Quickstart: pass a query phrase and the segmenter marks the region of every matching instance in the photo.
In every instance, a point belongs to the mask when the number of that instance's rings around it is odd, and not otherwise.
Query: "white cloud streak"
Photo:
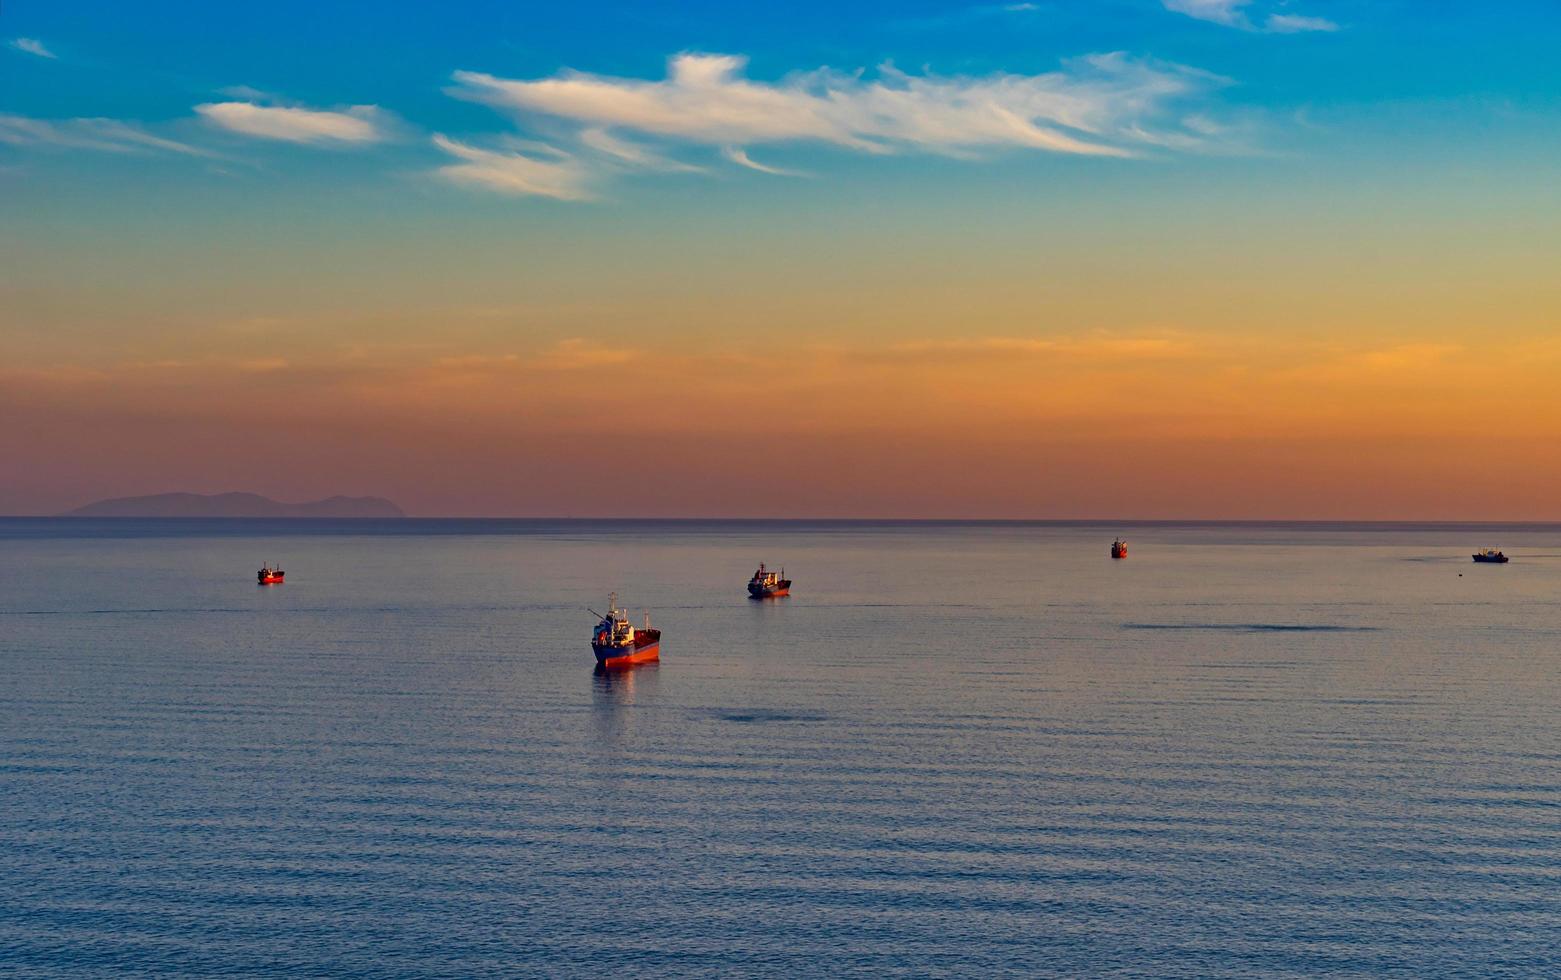
[[[1203,73],[1110,54],[1075,60],[1060,71],[1036,75],[914,76],[884,66],[876,79],[825,69],[793,74],[775,83],[744,78],[744,57],[685,53],[671,60],[667,77],[659,81],[620,78],[570,71],[536,80],[510,80],[475,72],[456,72],[454,94],[526,116],[549,116],[587,127],[629,130],[654,137],[716,147],[779,143],[820,143],[871,153],[915,151],[949,153],[984,148],[1015,147],[1083,155],[1124,156],[1133,153],[1123,136],[1131,125],[1145,126],[1170,103],[1210,87],[1214,80]]]
[[[582,199],[584,187],[627,172],[699,170],[668,155],[679,148],[713,151],[732,164],[768,174],[798,176],[799,172],[756,161],[748,154],[752,146],[813,145],[878,155],[928,153],[967,158],[985,151],[1016,150],[1123,158],[1151,150],[1195,150],[1213,146],[1219,138],[1211,129],[1186,126],[1178,112],[1180,105],[1225,83],[1204,72],[1112,53],[1071,60],[1056,71],[1034,75],[999,73],[982,76],[912,75],[884,65],[873,76],[822,69],[793,73],[773,82],[747,79],[745,57],[686,53],[672,58],[664,79],[621,78],[567,70],[548,77],[520,81],[472,71],[455,72],[451,94],[511,113],[522,126],[541,129],[575,145],[573,152],[510,146],[502,153],[441,137],[436,144],[465,161],[437,172],[465,184],[566,199]],[[569,158],[566,164],[540,158],[550,153]]]
[[[634,143],[622,139],[603,129],[586,129],[579,134],[579,140],[585,146],[626,167],[651,171],[694,173],[705,172],[703,168],[672,159]]]
[[[784,169],[765,165],[755,161],[741,148],[728,146],[722,149],[722,156],[731,162],[743,167],[762,173],[778,176],[799,177],[808,176],[800,171]]]
[[[54,60],[59,57],[50,50],[39,40],[31,38],[18,37],[9,42],[12,48],[37,57]]]
[[[1325,18],[1282,14],[1271,14],[1266,22],[1267,32],[1274,33],[1334,32],[1340,29],[1338,24]]]
[[[1247,31],[1281,34],[1338,31],[1339,25],[1325,18],[1272,12],[1260,22],[1253,19],[1247,12],[1253,0],[1161,0],[1165,9],[1197,19]]]
[[[1251,0],[1162,0],[1166,10],[1187,15],[1192,18],[1233,27],[1245,26],[1249,24],[1243,9]]]
[[[311,145],[360,145],[384,142],[392,137],[392,120],[387,113],[375,106],[354,106],[341,110],[324,110],[287,106],[266,105],[245,101],[197,104],[195,111],[210,124],[222,129],[250,137]]]
[[[515,196],[537,196],[566,201],[583,201],[595,199],[590,187],[593,178],[591,169],[573,156],[555,154],[550,160],[513,151],[499,151],[484,149],[436,134],[432,142],[440,149],[462,161],[439,168],[436,172],[440,177],[458,184]]]
[[[0,143],[9,145],[122,153],[165,152],[196,156],[214,156],[208,151],[177,141],[157,136],[134,124],[106,118],[79,118],[59,120],[45,120],[0,112]]]

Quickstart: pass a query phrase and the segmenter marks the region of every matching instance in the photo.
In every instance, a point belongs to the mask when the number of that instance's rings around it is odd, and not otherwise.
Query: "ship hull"
[[[659,631],[636,630],[635,643],[631,646],[591,645],[599,667],[605,669],[619,669],[659,660]],[[654,636],[647,635],[654,632]]]
[[[258,580],[258,584],[262,585],[283,584],[284,580],[284,575],[271,575],[267,576],[260,576]]]
[[[750,598],[761,599],[789,596],[789,589],[791,582],[788,580],[784,580],[775,586],[771,587],[758,586],[749,584]]]
[[[1510,560],[1505,556],[1496,556],[1474,555],[1472,560],[1477,563],[1506,563]]]

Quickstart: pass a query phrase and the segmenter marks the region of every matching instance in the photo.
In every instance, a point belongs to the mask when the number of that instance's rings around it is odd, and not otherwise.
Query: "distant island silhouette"
[[[321,500],[294,504],[284,503],[253,493],[232,492],[212,495],[173,493],[105,499],[67,512],[61,516],[74,517],[237,518],[402,518],[407,516],[396,504],[384,498],[335,496]]]

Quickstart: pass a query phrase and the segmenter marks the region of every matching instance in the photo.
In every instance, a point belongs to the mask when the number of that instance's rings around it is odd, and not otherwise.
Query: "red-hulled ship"
[[[279,584],[283,584],[285,573],[280,567],[273,568],[267,563],[257,572],[258,580],[258,584],[262,585]]]
[[[1125,559],[1128,555],[1128,543],[1118,537],[1113,543],[1110,554],[1113,559]]]
[[[637,629],[629,622],[627,611],[617,608],[617,593],[611,593],[609,601],[609,612],[602,616],[593,633],[592,648],[600,668],[613,669],[659,660],[660,630],[651,628],[649,613],[645,614],[645,626]]]
[[[766,569],[762,561],[748,584],[748,590],[752,598],[767,598],[788,596],[791,580],[784,578],[784,568],[778,573]]]

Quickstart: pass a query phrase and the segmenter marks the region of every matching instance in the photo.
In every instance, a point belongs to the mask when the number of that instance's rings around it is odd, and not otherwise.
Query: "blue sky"
[[[1395,0],[1044,0],[1028,3],[549,4],[475,3],[46,3],[11,0],[0,16],[0,210],[14,234],[0,241],[24,267],[97,250],[105,276],[144,274],[140,241],[209,265],[208,248],[241,227],[250,248],[280,253],[324,240],[345,269],[358,260],[343,244],[354,235],[419,234],[459,242],[508,237],[515,221],[558,243],[675,229],[686,248],[723,250],[754,225],[784,229],[799,216],[861,214],[854,226],[959,234],[962,213],[1000,238],[1011,214],[1133,225],[1124,234],[1193,232],[1210,216],[1237,207],[1300,223],[1361,198],[1409,213],[1455,211],[1473,194],[1513,208],[1554,182],[1561,118],[1561,6],[1533,1],[1473,5]],[[648,122],[616,104],[605,122],[535,90],[578,71],[618,102],[667,78],[670,59],[689,54],[734,57],[725,81],[789,97],[803,90],[847,103],[826,134],[792,128],[759,133],[717,121],[698,133]],[[971,105],[1014,83],[1046,89],[1033,132],[1011,140],[990,117],[968,132],[931,132],[926,120],[942,110],[970,129]],[[1089,103],[1083,130],[1049,118],[1056,87]],[[876,95],[921,85],[927,97],[886,125]],[[723,107],[707,101],[677,111],[710,117]],[[994,110],[1031,112],[1024,93]],[[515,101],[500,87],[533,86]],[[1035,145],[1053,135],[1082,145]]]
[[[257,7],[202,3],[12,3],[0,15],[0,35],[11,45],[0,59],[0,111],[39,120],[118,119],[251,166],[274,163],[281,179],[362,181],[365,172],[451,161],[429,141],[437,132],[481,147],[502,136],[535,135],[535,127],[449,94],[453,72],[471,71],[511,80],[545,79],[567,69],[624,79],[660,80],[674,54],[696,52],[741,56],[746,78],[767,82],[823,68],[874,75],[886,64],[915,77],[1031,76],[1056,71],[1083,56],[1119,51],[1139,64],[1186,67],[1221,78],[1174,108],[1243,129],[1241,136],[1211,141],[1196,157],[1232,152],[1297,153],[1347,161],[1381,143],[1497,140],[1497,152],[1521,152],[1529,116],[1556,117],[1561,8],[1547,3],[1481,4],[1257,0],[1233,6],[1218,0],[1114,0],[980,5],[951,3],[759,4],[272,3]],[[372,153],[319,156],[276,141],[236,138],[193,112],[196,105],[234,101],[329,111],[374,105],[398,125]],[[800,139],[769,148],[770,167],[820,173],[852,167],[854,153]],[[121,172],[100,156],[86,166],[58,155],[33,168],[24,147],[0,147],[11,166],[95,174]],[[146,169],[188,174],[211,167],[157,153],[161,168],[120,160],[130,180]],[[889,170],[915,169],[927,154],[898,152]],[[1312,28],[1273,33],[1275,18]],[[16,45],[18,40],[53,55],[45,58]],[[679,158],[703,167],[709,153]],[[614,182],[611,197],[634,197]]]

